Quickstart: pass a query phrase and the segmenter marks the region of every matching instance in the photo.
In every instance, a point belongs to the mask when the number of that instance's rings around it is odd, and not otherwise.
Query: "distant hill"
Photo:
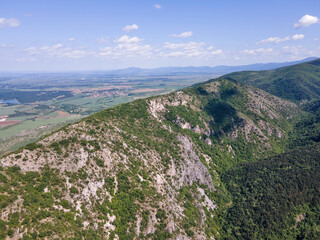
[[[295,101],[309,100],[318,99],[320,96],[320,58],[312,61],[302,63],[291,66],[279,68],[274,70],[260,71],[247,71],[231,73],[222,77],[229,78],[241,81],[259,88],[264,90],[279,97],[290,100]]]
[[[311,57],[298,61],[278,63],[258,63],[249,65],[233,66],[226,66],[224,65],[212,67],[206,66],[201,66],[197,67],[193,66],[183,67],[166,67],[150,69],[134,68],[134,67],[116,70],[109,71],[106,73],[111,74],[137,75],[146,74],[152,74],[156,75],[165,74],[214,74],[218,75],[225,74],[237,71],[253,71],[268,70],[282,67],[289,66],[317,59],[316,57]]]

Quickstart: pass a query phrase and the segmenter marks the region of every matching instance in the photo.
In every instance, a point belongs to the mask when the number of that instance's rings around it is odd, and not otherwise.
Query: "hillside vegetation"
[[[285,99],[293,101],[297,101],[319,99],[320,95],[320,58],[312,61],[287,67],[279,68],[274,70],[260,71],[251,71],[237,72],[226,75],[224,77],[228,78],[228,77],[257,87],[266,91],[272,94]]]
[[[319,103],[315,101],[300,106],[229,77],[209,81],[171,94],[139,100],[99,112],[74,124],[65,127],[11,154],[0,159],[0,239],[7,239],[218,239],[315,239],[319,237],[319,181],[320,171],[318,159],[320,154],[318,133],[319,115]]]

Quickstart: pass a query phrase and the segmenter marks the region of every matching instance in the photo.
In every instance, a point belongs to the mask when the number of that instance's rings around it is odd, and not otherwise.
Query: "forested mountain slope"
[[[234,168],[225,172],[222,177],[222,181],[226,183],[227,190],[231,193],[233,201],[232,206],[222,213],[219,218],[225,222],[222,224],[226,239],[316,239],[320,238],[320,148],[320,144],[303,147],[287,153],[278,155],[264,160],[252,163],[241,164]]]
[[[289,100],[293,101],[297,101],[319,99],[320,95],[320,59],[316,59],[316,60],[287,67],[279,68],[274,70],[258,71],[251,71],[237,72],[233,73],[223,76],[225,78],[230,78],[244,82],[251,85],[255,86],[279,97]]]
[[[35,143],[29,145],[15,153],[0,159],[0,214],[0,238],[25,239],[166,239],[224,239],[232,236],[239,239],[245,237],[237,224],[230,224],[228,210],[238,208],[238,196],[232,186],[233,179],[229,175],[236,177],[239,172],[231,173],[240,164],[254,164],[259,160],[284,152],[290,139],[288,133],[294,129],[293,119],[300,111],[295,104],[281,99],[265,92],[237,81],[221,78],[174,93],[137,101],[101,111],[75,124],[67,126]],[[240,178],[237,184],[241,185],[244,181]],[[294,208],[286,208],[289,213]]]

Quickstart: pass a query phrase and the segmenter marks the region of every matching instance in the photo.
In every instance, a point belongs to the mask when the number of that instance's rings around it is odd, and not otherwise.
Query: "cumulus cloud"
[[[43,57],[51,59],[55,57],[62,58],[80,59],[89,54],[83,50],[79,49],[73,49],[69,47],[64,47],[63,44],[59,43],[58,44],[50,46],[44,46],[39,48],[35,47],[30,47],[25,49],[24,51],[28,54],[33,57]]]
[[[220,55],[224,52],[220,49],[218,49],[213,51],[212,50],[211,55]]]
[[[303,46],[285,45],[287,46],[283,46],[275,48],[266,48],[248,49],[240,51],[240,59],[255,59],[255,61],[266,61],[268,58],[268,61],[274,61],[275,58],[280,59],[278,58],[289,59],[293,59],[291,60],[305,58],[309,56],[317,56],[317,52],[318,54],[320,53],[316,49],[312,49],[312,50],[302,47]]]
[[[203,42],[196,42],[178,43],[166,42],[160,47],[156,48],[144,43],[144,39],[136,37],[129,37],[128,35],[124,35],[112,41],[117,45],[113,46],[107,46],[103,48],[100,48],[96,55],[98,57],[102,57],[106,58],[109,57],[113,58],[128,57],[137,57],[141,56],[146,57],[200,57],[198,58],[207,57],[212,57],[222,55],[223,51],[212,46],[207,46],[207,44]]]
[[[193,34],[193,32],[191,31],[186,31],[188,32],[183,32],[179,34],[170,34],[170,36],[177,38],[187,38],[192,36]]]
[[[122,30],[129,32],[133,30],[137,30],[139,28],[138,25],[134,24],[130,25],[128,25],[123,28]]]
[[[285,46],[281,48],[281,53],[292,56],[299,55],[303,50],[301,46]]]
[[[220,55],[224,52],[220,49],[216,49],[212,46],[207,47],[207,45],[203,42],[195,42],[181,43],[177,43],[165,42],[162,47],[162,48],[158,50],[159,54],[159,56],[166,57],[206,57],[216,55]]]
[[[16,27],[20,26],[20,21],[14,18],[0,18],[0,28],[9,27]]]
[[[103,37],[96,39],[97,42],[101,44],[107,43],[109,41],[109,37],[107,36],[105,37]]]
[[[257,49],[252,49],[250,50],[246,49],[241,51],[242,54],[249,55],[264,55],[272,53],[275,50],[272,48],[259,48]]]
[[[258,44],[271,43],[278,43],[287,41],[291,40],[290,39],[289,35],[288,37],[282,38],[276,37],[272,37],[265,39],[264,39],[259,42],[258,43]]]
[[[297,40],[304,39],[304,35],[302,34],[296,34],[292,36],[291,39],[293,40]]]
[[[161,9],[163,7],[159,4],[154,4],[154,7],[157,9]]]
[[[10,47],[14,47],[14,45],[13,44],[3,43],[1,45],[0,43],[0,47],[6,48]]]
[[[159,46],[152,46],[145,43],[145,39],[134,36],[129,36],[125,34],[114,39],[113,41],[109,40],[107,44],[100,46],[96,49],[91,49],[79,47],[70,47],[60,43],[52,45],[40,46],[34,46],[24,49],[24,59],[35,59],[38,61],[50,61],[54,59],[64,58],[67,59],[76,59],[94,57],[104,59],[137,59],[141,58],[146,59],[148,58],[153,59],[177,58],[186,59],[190,58],[203,59],[211,59],[216,58],[219,56],[225,56],[224,50],[208,45],[203,42],[193,42],[193,41],[181,43],[166,42]]]
[[[272,48],[265,48],[249,49],[243,50],[238,52],[238,59],[248,59],[252,60],[253,58],[256,62],[259,61],[275,61],[275,59],[279,59],[286,60],[290,59],[294,60],[301,59],[312,56],[318,56],[320,53],[320,47],[319,49],[315,48],[306,48],[302,46],[298,45],[286,45],[284,46]]]
[[[124,35],[119,38],[115,40],[114,41],[114,42],[119,43],[128,43],[126,44],[133,43],[138,43],[144,40],[137,37],[132,37],[131,39],[128,35]]]
[[[275,37],[271,37],[266,39],[264,39],[258,42],[258,44],[271,43],[277,43],[286,42],[292,40],[299,40],[304,39],[304,35],[302,34],[296,34],[292,36],[288,36],[284,38]]]
[[[113,47],[108,46],[103,48],[100,48],[98,54],[97,52],[96,56],[101,57],[110,57],[114,58],[125,57],[144,56],[146,57],[151,56],[153,48],[149,45],[143,44],[144,39],[141,39],[137,37],[130,37],[126,35],[124,35],[119,38],[115,39],[113,42],[117,44]]]
[[[309,15],[304,15],[298,22],[294,24],[294,28],[305,27],[307,27],[313,24],[318,23],[320,22],[318,21],[320,21],[318,17]]]
[[[203,42],[195,42],[181,43],[177,43],[165,42],[163,46],[164,49],[177,49],[181,48],[186,49],[197,49],[202,48],[207,45]]]

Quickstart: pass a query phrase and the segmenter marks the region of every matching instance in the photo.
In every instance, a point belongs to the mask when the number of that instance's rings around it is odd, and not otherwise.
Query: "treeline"
[[[16,99],[21,103],[25,104],[26,103],[32,103],[38,101],[46,101],[62,96],[64,96],[60,98],[65,98],[72,97],[73,95],[71,91],[26,91],[6,90],[1,90],[0,93],[0,99],[7,100]]]

